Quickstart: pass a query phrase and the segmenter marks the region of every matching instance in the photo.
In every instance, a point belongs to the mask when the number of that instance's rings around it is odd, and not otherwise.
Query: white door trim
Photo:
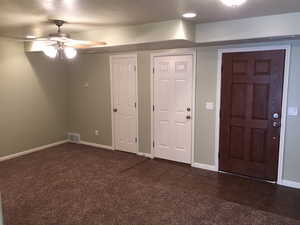
[[[151,65],[150,70],[150,78],[151,100],[151,151],[151,155],[153,159],[155,156],[155,149],[153,145],[154,137],[154,115],[153,108],[152,108],[154,104],[154,58],[160,56],[175,56],[188,55],[192,55],[193,57],[193,68],[192,81],[193,85],[192,96],[192,114],[191,116],[192,128],[191,149],[191,164],[195,163],[194,162],[194,137],[195,115],[195,94],[196,86],[195,88],[196,81],[195,83],[196,73],[196,49],[192,48],[187,48],[189,49],[182,49],[162,50],[156,51],[150,54]]]
[[[137,57],[137,53],[129,53],[127,54],[112,55],[109,57],[110,69],[110,84],[111,104],[111,114],[112,134],[112,150],[116,150],[115,135],[115,131],[114,127],[115,123],[115,117],[113,111],[114,105],[113,90],[112,85],[113,87],[113,82],[112,75],[113,77],[112,70],[112,63],[113,59],[118,58],[124,58],[133,57],[135,58],[136,70],[135,72],[136,76],[135,75],[136,83],[136,121],[137,141],[137,148],[136,153],[140,152],[139,151],[139,128],[138,130],[139,125],[138,120],[139,122],[138,116],[139,118],[139,106],[138,101],[139,103],[138,94],[138,70]]]
[[[221,102],[221,79],[222,61],[222,57],[223,53],[242,52],[264,51],[275,50],[286,50],[285,66],[284,77],[283,96],[282,103],[282,112],[281,127],[280,142],[279,151],[278,174],[278,178],[277,183],[283,185],[283,165],[284,153],[285,141],[286,127],[287,111],[288,95],[289,75],[290,67],[291,45],[289,44],[285,45],[273,45],[261,47],[234,48],[226,48],[218,50],[218,67],[217,78],[216,111],[216,115],[215,138],[215,167],[216,171],[219,171],[219,143],[220,121],[220,117],[219,119],[220,114]]]

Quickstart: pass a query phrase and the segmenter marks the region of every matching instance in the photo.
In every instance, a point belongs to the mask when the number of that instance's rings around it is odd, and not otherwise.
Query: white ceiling
[[[250,0],[243,6],[236,8],[229,8],[225,6],[217,0],[0,0],[0,35],[14,36],[23,37],[30,34],[39,35],[43,35],[48,32],[55,31],[55,26],[43,23],[49,19],[63,19],[76,24],[67,24],[65,27],[66,31],[80,31],[89,29],[93,29],[97,26],[108,25],[120,25],[139,24],[162,21],[180,18],[182,13],[189,11],[197,12],[198,16],[194,21],[199,23],[260,16],[300,11],[300,0]]]

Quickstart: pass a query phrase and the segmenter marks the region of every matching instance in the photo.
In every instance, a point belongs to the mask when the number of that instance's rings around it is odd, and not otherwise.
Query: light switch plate
[[[214,110],[214,103],[212,102],[206,102],[206,109],[209,110]]]
[[[298,107],[288,107],[288,115],[291,116],[298,116]]]

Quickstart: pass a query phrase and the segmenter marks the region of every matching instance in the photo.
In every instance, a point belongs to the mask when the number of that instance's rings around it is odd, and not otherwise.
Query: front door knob
[[[113,110],[113,112],[117,112],[118,111],[115,107]]]
[[[190,120],[191,118],[192,117],[188,115],[187,117],[186,115],[186,119]]]

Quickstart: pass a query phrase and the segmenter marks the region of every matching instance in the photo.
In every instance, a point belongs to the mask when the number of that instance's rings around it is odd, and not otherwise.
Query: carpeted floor
[[[229,175],[216,173],[193,168],[187,165],[161,160],[152,160],[131,154],[98,149],[81,145],[65,144],[60,146],[15,159],[0,163],[0,189],[3,199],[5,225],[73,225],[128,224],[185,224],[210,225],[214,224],[255,225],[293,225],[300,224],[300,191],[271,184]]]

